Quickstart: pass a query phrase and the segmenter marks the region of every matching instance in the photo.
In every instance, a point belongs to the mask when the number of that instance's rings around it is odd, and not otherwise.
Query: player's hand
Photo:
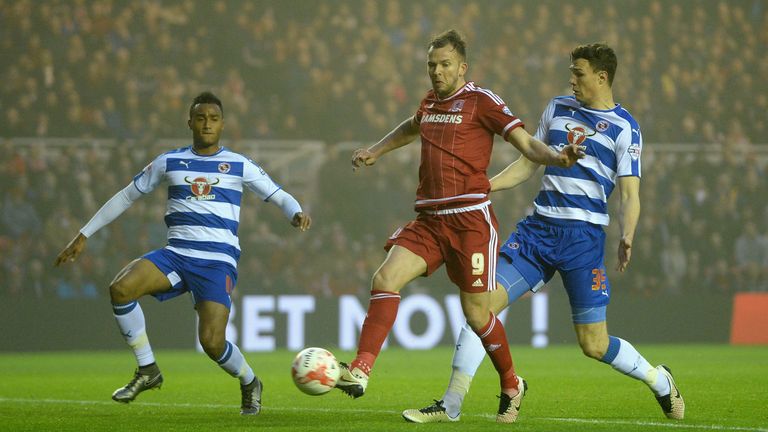
[[[311,224],[311,217],[303,212],[297,212],[294,216],[291,222],[293,226],[298,228],[302,231],[306,231],[310,228]]]
[[[377,158],[370,150],[366,149],[358,149],[353,152],[352,159],[353,171],[362,166],[371,166],[376,162]]]
[[[586,146],[579,145],[575,144],[569,144],[562,149],[560,153],[561,163],[563,168],[568,168],[574,165],[580,159],[584,158],[586,156],[585,149],[586,151]]]
[[[618,263],[616,269],[620,272],[624,272],[628,265],[630,261],[631,257],[631,240],[623,238],[619,241],[618,250]]]
[[[85,246],[87,239],[82,233],[78,233],[78,235],[70,241],[70,243],[60,252],[55,261],[55,266],[58,266],[68,261],[73,262],[80,254],[83,250]]]

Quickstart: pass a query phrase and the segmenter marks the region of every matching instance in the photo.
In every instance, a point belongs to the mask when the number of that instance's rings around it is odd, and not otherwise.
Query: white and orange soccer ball
[[[341,370],[338,362],[332,353],[326,349],[314,347],[310,347],[303,350],[297,354],[292,364],[291,373],[293,380],[298,389],[309,395],[322,395],[334,388],[340,376]]]

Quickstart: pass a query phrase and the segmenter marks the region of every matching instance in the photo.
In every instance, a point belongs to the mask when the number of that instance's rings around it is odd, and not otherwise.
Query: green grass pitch
[[[399,414],[406,408],[421,408],[442,395],[450,370],[451,348],[445,347],[428,351],[385,350],[379,358],[366,395],[354,401],[335,391],[320,397],[305,396],[293,386],[289,371],[294,352],[248,353],[247,358],[265,384],[262,415],[251,417],[240,417],[238,382],[224,373],[202,353],[158,350],[155,354],[166,379],[162,390],[145,392],[130,406],[110,401],[111,391],[130,380],[135,363],[129,349],[120,352],[0,353],[0,431],[241,431],[252,430],[313,431],[432,431],[454,430],[463,432],[500,430],[533,431],[647,431],[662,430],[685,431],[768,431],[768,347],[735,347],[720,345],[638,345],[639,350],[653,363],[664,362],[671,367],[687,404],[685,421],[666,420],[646,386],[612,371],[610,367],[583,357],[577,347],[564,345],[541,349],[512,346],[517,371],[529,381],[529,392],[523,402],[519,421],[512,425],[496,425],[493,417],[497,408],[498,380],[488,359],[477,374],[458,423],[422,425],[406,423]],[[348,361],[352,354],[336,350],[337,357]]]

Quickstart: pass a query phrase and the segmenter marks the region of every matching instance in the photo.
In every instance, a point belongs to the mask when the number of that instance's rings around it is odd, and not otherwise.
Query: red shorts
[[[489,201],[480,204],[456,209],[440,210],[433,212],[420,212],[415,220],[400,228],[390,237],[385,246],[388,252],[394,244],[403,247],[424,259],[427,264],[427,273],[423,276],[428,276],[445,262],[448,276],[462,291],[473,293],[491,291],[496,288],[495,273],[499,245],[497,231],[497,222]]]

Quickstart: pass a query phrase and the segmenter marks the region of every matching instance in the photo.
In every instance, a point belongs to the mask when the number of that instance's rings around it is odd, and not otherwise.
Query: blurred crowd
[[[633,250],[633,262],[627,274],[611,273],[612,280],[639,296],[768,289],[768,234],[765,151],[768,99],[768,10],[763,0],[710,1],[610,0],[575,1],[427,0],[417,2],[360,0],[308,1],[112,1],[0,0],[0,46],[5,60],[0,65],[0,182],[9,188],[0,203],[1,296],[79,298],[106,296],[105,288],[120,267],[143,252],[165,245],[164,190],[141,199],[120,219],[94,236],[78,264],[52,270],[53,259],[91,215],[162,149],[159,139],[187,137],[187,103],[201,90],[212,89],[224,102],[227,138],[236,146],[241,139],[313,139],[329,143],[313,197],[294,190],[315,217],[314,229],[302,236],[290,227],[279,211],[246,194],[241,217],[241,259],[238,292],[311,292],[323,296],[367,293],[370,276],[383,258],[383,244],[389,234],[412,217],[411,204],[416,185],[418,153],[402,149],[372,169],[351,174],[348,148],[336,142],[375,140],[413,112],[429,85],[425,71],[425,48],[432,35],[454,26],[468,38],[469,78],[499,94],[532,131],[545,104],[553,95],[568,94],[568,53],[574,44],[604,40],[616,48],[619,59],[614,95],[640,121],[645,141],[641,221]],[[539,186],[534,181],[493,198],[504,238],[527,212]],[[417,280],[415,289],[454,293],[446,277]],[[615,258],[617,222],[614,217],[606,250],[610,268]],[[490,175],[514,159],[496,157]],[[77,138],[82,145],[57,145],[55,138]],[[36,143],[19,145],[17,137],[40,138]],[[109,147],[92,144],[103,137],[114,141]],[[669,143],[654,150],[653,143]]]
[[[167,195],[164,186],[137,201],[120,218],[93,236],[77,263],[53,268],[53,259],[101,205],[123,186],[155,155],[167,150],[158,146],[143,148],[122,143],[107,147],[87,143],[58,146],[55,142],[41,141],[20,145],[12,139],[4,140],[0,154],[0,184],[8,185],[0,206],[0,270],[4,275],[0,296],[79,298],[106,296],[106,286],[121,267],[142,254],[165,244],[164,214]],[[646,297],[702,293],[730,293],[738,291],[768,291],[768,201],[766,173],[767,152],[741,152],[729,145],[709,146],[706,151],[680,152],[672,145],[647,144],[643,156],[644,170],[641,190],[642,214],[634,244],[630,269],[622,275],[609,269],[613,285],[632,295]],[[348,146],[329,145],[315,179],[317,186],[313,194],[291,187],[291,179],[275,178],[300,199],[315,221],[308,233],[295,231],[277,208],[245,193],[241,212],[240,237],[242,252],[237,293],[312,293],[324,298],[345,294],[366,296],[371,275],[384,257],[383,245],[390,234],[413,217],[412,204],[417,181],[418,149],[416,145],[400,149],[372,167],[353,173],[350,167]],[[501,234],[506,239],[519,219],[529,214],[540,183],[534,179],[513,190],[492,194]],[[454,289],[445,276],[416,280],[408,292],[454,293]],[[618,223],[613,213],[606,248],[608,269],[615,267]],[[516,158],[510,145],[498,143],[491,175]],[[616,211],[617,197],[613,196],[611,204]],[[237,141],[228,145],[238,151]],[[559,277],[552,284],[559,287]]]
[[[179,136],[178,121],[184,121],[189,96],[207,88],[216,91],[226,102],[230,138],[320,139],[328,142],[373,139],[413,112],[429,85],[426,75],[426,45],[433,35],[453,26],[464,33],[468,41],[469,78],[501,95],[520,118],[534,126],[549,97],[567,93],[569,51],[576,44],[603,40],[616,48],[619,60],[615,92],[616,100],[631,109],[650,142],[718,142],[726,132],[757,143],[765,136],[768,105],[768,12],[765,0],[663,0],[589,1],[420,0],[237,1],[151,0],[124,2],[109,0],[0,0],[0,97],[3,120],[2,136],[113,137],[136,140]]]

